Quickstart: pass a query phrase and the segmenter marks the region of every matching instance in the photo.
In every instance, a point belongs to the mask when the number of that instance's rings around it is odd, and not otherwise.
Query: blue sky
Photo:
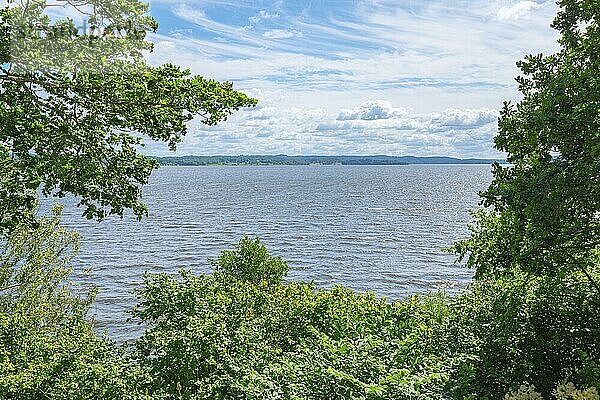
[[[150,38],[157,44],[149,59],[152,64],[170,62],[188,67],[195,73],[215,79],[234,81],[235,87],[261,100],[258,108],[239,112],[227,122],[209,129],[195,121],[190,124],[190,132],[178,154],[350,154],[443,155],[463,157],[496,157],[491,140],[496,131],[497,112],[503,100],[518,99],[514,77],[518,73],[515,64],[525,53],[555,52],[557,35],[549,26],[557,10],[554,1],[484,0],[336,0],[328,1],[152,0],[151,13],[160,23],[159,31]],[[166,147],[151,145],[145,151],[154,154],[167,154]]]

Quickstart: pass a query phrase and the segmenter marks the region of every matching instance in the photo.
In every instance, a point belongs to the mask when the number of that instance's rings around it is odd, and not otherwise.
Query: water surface
[[[121,340],[135,337],[140,331],[134,324],[126,324],[127,311],[135,300],[130,291],[140,284],[144,271],[176,273],[179,268],[190,268],[200,273],[210,273],[209,257],[216,257],[221,250],[230,248],[244,235],[259,235],[272,254],[281,256],[290,263],[289,279],[314,280],[317,285],[325,287],[340,283],[359,291],[372,291],[391,300],[399,300],[411,293],[439,289],[459,290],[472,278],[472,271],[454,264],[454,256],[440,252],[442,248],[467,235],[466,225],[470,220],[468,209],[478,208],[478,194],[491,180],[490,165],[411,165],[407,166],[299,166],[223,167],[164,167],[155,172],[143,193],[150,210],[150,218],[138,223],[133,218],[111,219],[100,224],[81,219],[79,210],[67,205],[65,212],[66,224],[82,233],[82,250],[76,261],[78,269],[92,267],[91,274],[82,280],[95,283],[101,289],[94,309],[99,329],[106,329],[111,336]]]

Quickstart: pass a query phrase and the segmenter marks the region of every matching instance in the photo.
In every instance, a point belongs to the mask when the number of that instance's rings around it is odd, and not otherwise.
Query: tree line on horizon
[[[384,155],[364,156],[316,156],[312,155],[302,156],[290,156],[281,154],[279,155],[250,155],[228,156],[219,155],[215,156],[197,156],[161,157],[152,157],[158,161],[160,165],[169,166],[198,166],[221,165],[248,165],[252,166],[265,165],[377,165],[381,166],[392,165],[431,164],[492,164],[495,162],[504,162],[501,160],[472,158],[468,159],[464,159],[440,156],[420,157],[412,156],[388,156]]]

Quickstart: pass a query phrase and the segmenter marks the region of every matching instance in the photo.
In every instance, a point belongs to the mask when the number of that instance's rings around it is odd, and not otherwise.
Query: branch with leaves
[[[148,212],[141,200],[141,186],[146,184],[151,173],[158,165],[155,161],[139,154],[138,149],[148,140],[166,143],[172,151],[187,133],[187,122],[198,117],[203,124],[212,125],[224,120],[237,109],[256,105],[256,101],[235,90],[230,82],[219,82],[192,75],[189,71],[170,64],[154,67],[147,65],[143,53],[152,50],[152,43],[146,40],[146,33],[156,30],[157,24],[148,14],[148,5],[137,0],[83,0],[48,3],[40,1],[14,2],[0,11],[0,121],[0,163],[4,166],[0,173],[0,231],[12,230],[19,221],[31,219],[38,192],[44,195],[62,197],[68,194],[77,197],[86,217],[100,220],[111,214],[122,216],[128,208],[140,219]],[[51,20],[46,9],[58,5],[83,10],[81,14],[96,29],[104,29],[105,35],[94,35],[78,31],[72,19]],[[131,27],[120,34],[110,34],[120,27]],[[47,32],[67,33],[51,35]]]

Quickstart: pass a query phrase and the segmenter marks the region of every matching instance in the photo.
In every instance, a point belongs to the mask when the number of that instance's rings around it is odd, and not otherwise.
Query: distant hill
[[[188,166],[231,165],[351,165],[398,165],[421,164],[491,164],[496,161],[501,162],[503,160],[483,159],[463,159],[448,157],[425,157],[403,156],[399,157],[382,155],[370,156],[298,156],[276,155],[241,155],[239,156],[191,156],[169,157],[152,157],[158,160],[161,165]]]

